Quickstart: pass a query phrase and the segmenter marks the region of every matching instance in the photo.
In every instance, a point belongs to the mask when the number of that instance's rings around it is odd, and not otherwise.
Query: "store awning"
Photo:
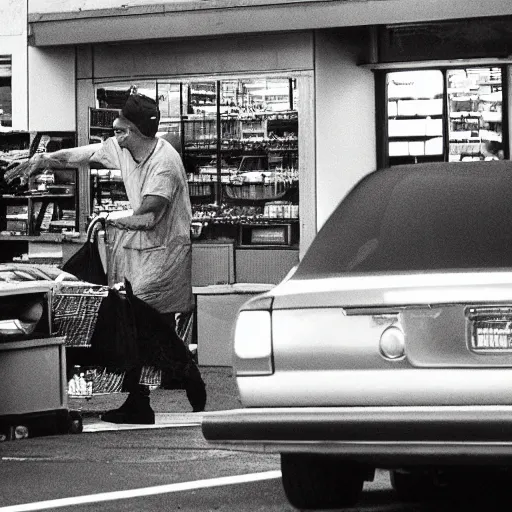
[[[247,33],[256,33],[415,22],[488,16],[512,15],[512,3],[499,0],[449,0],[318,0],[223,0],[104,0],[100,2],[96,0],[39,0],[29,3],[29,41],[34,46],[47,46],[129,41],[185,38]]]

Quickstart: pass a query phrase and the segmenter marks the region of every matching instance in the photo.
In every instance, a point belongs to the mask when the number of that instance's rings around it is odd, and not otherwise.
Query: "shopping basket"
[[[108,294],[108,286],[96,285],[85,282],[70,281],[61,283],[54,295],[52,308],[54,320],[54,325],[57,335],[66,337],[65,346],[70,349],[91,349],[91,340],[93,335],[102,301]],[[102,367],[91,367],[84,365],[76,365],[72,376],[68,383],[68,397],[89,397],[93,395],[117,392],[121,391],[125,371],[112,371]],[[98,239],[101,235],[100,231],[104,223],[104,218],[97,217],[90,222],[87,232],[87,242],[98,243]]]
[[[108,287],[82,282],[68,281],[61,284],[54,295],[52,308],[54,316],[54,324],[58,336],[66,336],[66,347],[89,347],[102,299],[108,294]],[[105,221],[98,217],[91,222],[87,231],[87,243],[98,243],[95,234]]]

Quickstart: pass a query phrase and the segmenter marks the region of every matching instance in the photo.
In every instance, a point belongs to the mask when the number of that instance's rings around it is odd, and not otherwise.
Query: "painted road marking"
[[[176,424],[167,423],[150,425],[126,424],[108,424],[104,422],[99,422],[97,423],[89,424],[83,426],[83,433],[92,433],[112,431],[137,430],[159,429],[163,429],[187,427],[196,427],[201,425],[201,422],[181,423],[174,423]]]
[[[155,417],[156,424],[152,425],[115,424],[103,421],[99,418],[84,418],[83,425],[83,432],[86,433],[110,431],[122,430],[153,429],[161,429],[185,427],[194,427],[202,425],[203,413],[157,413]]]
[[[0,507],[0,512],[26,512],[53,509],[62,507],[126,499],[199,489],[267,480],[281,478],[281,471],[276,470],[265,472],[208,479],[136,489],[101,493],[96,494],[51,500],[30,503],[4,507]]]

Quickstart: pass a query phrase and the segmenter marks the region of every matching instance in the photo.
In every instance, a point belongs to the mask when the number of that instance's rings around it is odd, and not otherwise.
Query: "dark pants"
[[[183,386],[186,392],[187,397],[194,411],[203,411],[206,403],[206,388],[197,365],[192,360],[189,366],[189,370],[183,378]],[[127,371],[124,379],[123,388],[129,392],[136,392],[141,389],[140,381],[142,370],[142,366],[137,366]],[[176,333],[176,321],[174,313],[165,313],[160,315],[165,324]]]

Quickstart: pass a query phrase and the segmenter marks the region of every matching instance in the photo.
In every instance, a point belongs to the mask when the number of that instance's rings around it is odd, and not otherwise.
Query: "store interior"
[[[90,108],[89,142],[98,142],[113,134],[111,126],[129,91],[134,90],[156,99],[159,104],[161,117],[158,135],[171,143],[182,157],[186,171],[193,212],[192,237],[196,240],[210,240],[233,239],[238,246],[297,247],[299,242],[298,151],[298,97],[295,79],[269,78],[176,82],[161,80],[137,83],[120,83],[98,84],[96,88],[97,108]],[[119,171],[100,169],[93,171],[93,210],[96,214],[106,211],[128,208]]]
[[[130,92],[136,91],[158,100],[161,114],[158,136],[167,140],[181,155],[186,172],[193,214],[191,236],[193,243],[193,285],[198,286],[239,283],[278,283],[298,260],[300,237],[299,211],[298,92],[295,78],[269,77],[179,81],[161,80],[99,83],[95,85],[95,106],[88,109],[88,142],[97,143],[113,135],[112,124]],[[85,206],[92,217],[131,209],[119,169],[90,169],[90,182],[83,184],[84,174],[77,169],[48,169],[28,183],[14,183],[1,192],[0,238],[7,242],[2,261],[63,262],[78,246],[66,244],[73,240],[83,242],[81,223]],[[26,133],[16,143],[12,132],[9,147],[2,153],[4,170],[12,161],[37,152],[48,152],[76,145],[76,133]]]

